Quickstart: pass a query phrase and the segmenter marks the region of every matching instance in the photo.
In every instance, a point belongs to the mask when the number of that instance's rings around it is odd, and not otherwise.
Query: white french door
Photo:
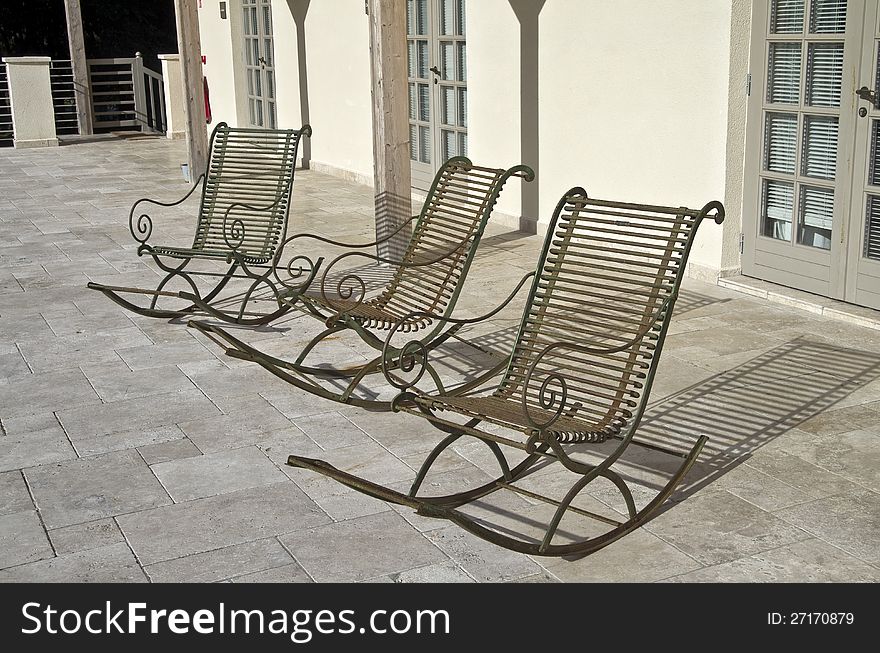
[[[871,0],[867,3],[861,65],[862,73],[859,78],[860,87],[856,92],[858,122],[856,132],[855,159],[857,163],[853,179],[851,228],[848,240],[846,301],[874,308],[880,309],[880,94],[880,14],[880,1]]]
[[[880,245],[872,252],[872,233],[880,234],[880,165],[875,179],[869,159],[877,148],[869,143],[873,128],[880,139],[880,111],[870,102],[860,99],[877,87],[876,58],[880,36],[877,7],[879,0],[772,0],[754,3],[751,83],[744,217],[744,274],[833,298],[880,308]]]
[[[243,14],[243,27],[248,103],[248,114],[249,126],[276,129],[277,123],[273,31],[271,0],[242,0]]]
[[[465,0],[406,0],[407,20],[410,141],[413,187],[422,190],[428,189],[437,170],[450,157],[467,154],[467,68]]]

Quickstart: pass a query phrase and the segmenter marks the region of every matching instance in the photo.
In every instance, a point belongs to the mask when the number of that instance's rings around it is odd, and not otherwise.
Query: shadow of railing
[[[855,391],[880,377],[880,354],[830,345],[803,337],[774,348],[737,367],[695,384],[650,406],[635,438],[645,443],[682,453],[690,449],[697,437],[706,435],[708,440],[697,463],[686,478],[682,493],[689,494],[711,483],[749,458],[757,450],[812,418],[832,408]],[[638,447],[631,447],[622,460],[623,471],[645,484],[645,475],[654,472],[668,472],[678,464],[674,457]]]

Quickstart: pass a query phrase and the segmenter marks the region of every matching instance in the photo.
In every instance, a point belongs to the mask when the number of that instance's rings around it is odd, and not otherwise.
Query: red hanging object
[[[206,123],[211,125],[212,121],[212,115],[210,101],[210,94],[208,82],[207,78],[203,76],[204,88],[204,99],[205,107]]]

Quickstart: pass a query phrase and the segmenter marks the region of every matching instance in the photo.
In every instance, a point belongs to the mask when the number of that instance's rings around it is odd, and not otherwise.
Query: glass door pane
[[[773,0],[771,6],[767,50],[767,89],[765,97],[761,205],[761,233],[764,237],[820,250],[830,250],[834,223],[835,187],[838,156],[840,111],[843,80],[847,0]]]
[[[273,128],[277,127],[276,93],[272,15],[271,10],[271,0],[242,0],[245,70],[248,98],[248,117],[250,126]]]

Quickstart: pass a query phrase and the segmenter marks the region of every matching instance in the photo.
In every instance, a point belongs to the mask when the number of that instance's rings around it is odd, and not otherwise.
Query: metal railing
[[[139,52],[134,58],[88,59],[95,131],[99,133],[120,130],[139,130],[149,132],[165,132],[167,124],[165,106],[163,77],[145,66]]]
[[[0,147],[11,147],[13,144],[13,129],[10,99],[7,77],[6,64],[0,63]]]
[[[76,93],[71,60],[53,60],[50,65],[50,77],[56,132],[59,136],[77,134],[79,133],[79,128],[76,101]]]

